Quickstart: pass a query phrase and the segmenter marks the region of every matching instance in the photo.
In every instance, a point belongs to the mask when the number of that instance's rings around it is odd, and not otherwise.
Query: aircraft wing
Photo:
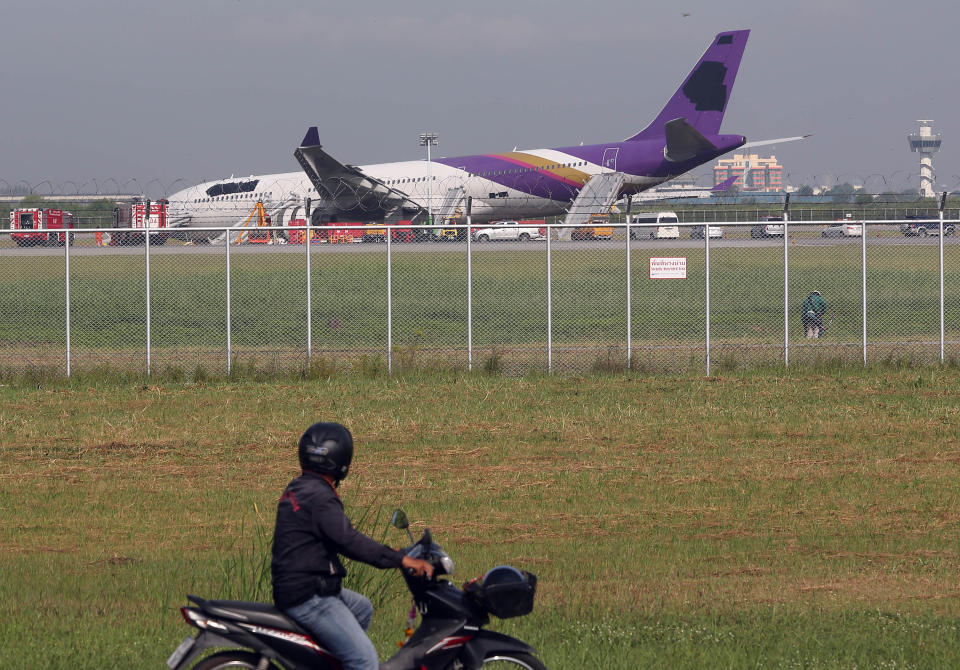
[[[419,208],[416,204],[410,202],[407,195],[388,186],[381,181],[367,175],[357,168],[340,162],[323,150],[320,144],[317,127],[310,127],[294,154],[319,195],[341,213],[369,214],[371,218],[381,218],[404,206]]]
[[[792,137],[748,142],[738,148],[742,149],[760,146],[783,143],[801,140],[805,139],[811,136],[811,134]]]

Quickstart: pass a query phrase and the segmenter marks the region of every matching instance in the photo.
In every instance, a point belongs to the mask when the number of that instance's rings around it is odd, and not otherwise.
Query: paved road
[[[224,245],[187,245],[171,242],[164,246],[151,246],[151,255],[208,255],[225,253]],[[673,249],[702,249],[704,241],[682,238],[678,240],[636,240],[631,242],[631,248],[640,252]],[[759,239],[730,236],[725,239],[711,239],[711,249],[730,248],[759,248],[768,247],[783,248],[783,238]],[[432,253],[466,252],[466,242],[391,244],[394,253],[420,252]],[[145,255],[145,247],[95,247],[80,241],[71,250],[71,256]],[[0,243],[0,257],[63,256],[65,252],[63,247],[36,247],[20,248],[3,239]],[[896,236],[868,237],[867,245],[871,247],[881,246],[938,247],[938,237],[925,238]],[[313,253],[385,253],[386,245],[382,243],[311,245]],[[861,247],[861,238],[827,238],[798,236],[792,238],[791,247]],[[305,254],[304,245],[243,245],[231,247],[231,254],[261,254],[266,253]],[[546,241],[529,241],[525,242],[498,242],[476,243],[472,245],[475,252],[546,249]],[[553,249],[585,251],[600,249],[623,249],[623,239],[607,241],[577,241],[553,242]],[[948,237],[943,241],[950,247],[960,245],[960,238]]]

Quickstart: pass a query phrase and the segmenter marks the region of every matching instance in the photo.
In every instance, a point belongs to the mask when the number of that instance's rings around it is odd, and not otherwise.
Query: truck
[[[593,215],[583,224],[575,228],[571,233],[571,240],[590,240],[594,239],[603,240],[608,240],[612,238],[613,232],[613,227],[609,225],[609,215],[598,213]]]
[[[136,200],[125,203],[120,203],[113,209],[115,228],[137,228],[146,230],[167,229],[168,200],[162,199],[154,202],[147,200]],[[133,231],[118,231],[111,234],[109,246],[123,246],[144,244],[145,234]],[[151,233],[150,240],[151,245],[161,245],[165,244],[169,236],[167,232]]]
[[[26,247],[40,245],[61,246],[65,244],[67,234],[64,229],[73,229],[73,215],[69,212],[58,209],[26,208],[19,208],[10,211],[10,230],[19,232],[11,232],[10,236],[19,247]],[[75,235],[69,232],[71,244]]]
[[[939,229],[940,223],[938,217],[926,217],[918,215],[905,215],[906,222],[899,226],[900,233],[906,236],[914,236],[925,237],[929,235],[939,235]],[[944,237],[955,235],[955,226],[948,223],[944,225]]]
[[[526,220],[514,221],[507,221],[493,222],[489,227],[475,228],[472,231],[473,240],[479,242],[508,240],[513,241],[541,240],[546,238],[545,220]]]
[[[363,241],[364,229],[364,222],[330,222],[326,226],[314,229],[313,243],[325,241],[328,243],[333,243],[350,244]]]
[[[366,223],[362,231],[362,242],[385,243],[386,239],[387,229],[376,223]]]
[[[401,225],[405,227],[393,228],[391,230],[391,240],[394,242],[409,243],[415,242],[416,236],[413,226],[412,220],[399,220],[394,222],[397,225]]]

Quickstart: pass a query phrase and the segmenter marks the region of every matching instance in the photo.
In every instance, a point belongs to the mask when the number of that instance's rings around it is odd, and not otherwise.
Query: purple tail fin
[[[750,30],[738,30],[718,34],[681,86],[652,123],[626,141],[661,138],[665,136],[664,126],[667,122],[679,118],[684,118],[703,135],[714,135],[718,134],[749,34]]]

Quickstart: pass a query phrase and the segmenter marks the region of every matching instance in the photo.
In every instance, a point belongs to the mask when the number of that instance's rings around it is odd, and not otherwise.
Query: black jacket
[[[337,582],[347,574],[337,554],[381,568],[400,567],[404,554],[379,543],[353,528],[335,489],[319,475],[305,470],[302,475],[292,480],[279,500],[274,534],[271,565],[274,603],[283,610],[305,602],[317,592],[318,578],[324,578],[325,583]]]

